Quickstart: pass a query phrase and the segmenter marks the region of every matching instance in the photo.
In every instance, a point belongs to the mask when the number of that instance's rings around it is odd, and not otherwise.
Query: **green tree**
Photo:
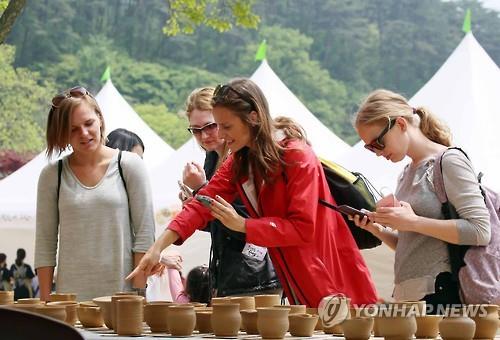
[[[13,0],[9,1],[5,0],[0,0],[0,45],[3,44],[7,36],[10,32],[17,18],[21,13],[26,3],[26,0]]]
[[[228,31],[235,25],[250,28],[256,28],[259,22],[260,18],[256,15],[252,13],[252,6],[255,0],[227,0],[223,1],[217,0],[168,0],[170,17],[167,21],[163,30],[166,35],[176,35],[180,33],[188,34],[192,34],[198,26],[204,25],[220,32]]]
[[[267,58],[271,66],[277,73],[283,81],[298,97],[320,120],[343,138],[353,135],[353,131],[347,132],[342,127],[348,119],[346,112],[346,107],[348,103],[347,89],[343,82],[333,79],[326,69],[322,68],[318,61],[310,59],[310,50],[314,40],[296,30],[275,26],[261,28],[259,32],[260,38],[267,40]],[[246,51],[241,58],[239,67],[232,69],[233,74],[242,70],[247,74],[251,74],[257,65],[253,60],[258,45],[257,41],[247,45]]]
[[[2,94],[0,98],[0,150],[11,150],[22,153],[39,152],[43,149],[44,141],[43,137],[44,133],[42,126],[44,126],[47,113],[50,107],[50,100],[53,90],[53,85],[50,81],[42,80],[38,73],[22,68],[14,68],[13,64],[15,48],[8,45],[0,45],[0,93]]]
[[[188,140],[190,136],[186,128],[188,124],[186,119],[178,114],[170,113],[165,105],[161,104],[138,104],[133,106],[134,108],[148,125],[167,143],[174,148],[178,148]]]

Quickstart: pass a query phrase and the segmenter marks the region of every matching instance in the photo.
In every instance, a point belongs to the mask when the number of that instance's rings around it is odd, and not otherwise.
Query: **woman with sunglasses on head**
[[[394,299],[399,300],[423,300],[434,307],[434,314],[439,304],[461,304],[456,282],[452,279],[449,254],[447,244],[478,245],[487,245],[490,238],[489,215],[471,163],[463,153],[455,149],[446,150],[451,144],[451,136],[448,128],[426,109],[421,107],[412,108],[403,96],[387,90],[376,90],[368,96],[362,104],[356,116],[355,127],[366,148],[392,162],[402,161],[407,156],[411,158],[411,164],[407,165],[399,179],[395,195],[400,202],[394,207],[379,207],[361,221],[357,215],[353,218],[357,225],[371,232],[395,251],[395,280]],[[435,192],[433,181],[434,162],[443,152],[442,169],[444,183],[449,201],[456,209],[461,218],[457,220],[445,220],[441,208],[441,204]]]
[[[216,88],[212,102],[214,118],[219,128],[219,137],[225,140],[231,153],[207,185],[200,190],[197,197],[203,202],[193,200],[186,204],[129,277],[144,273],[149,274],[158,270],[159,255],[162,249],[173,243],[180,244],[190,236],[199,227],[216,218],[233,231],[244,233],[246,242],[258,246],[255,252],[260,256],[269,254],[290,304],[303,304],[315,308],[326,295],[344,294],[350,297],[353,304],[375,303],[377,296],[368,269],[344,220],[338,213],[317,203],[320,198],[333,201],[320,162],[308,144],[302,129],[291,120],[284,118],[273,121],[270,115],[267,101],[259,87],[249,79],[236,79],[227,84]],[[237,214],[230,204],[239,195],[251,217],[245,218]]]
[[[210,263],[210,273],[213,287],[217,296],[223,296],[254,293],[252,294],[280,293],[280,285],[268,254],[261,259],[243,252],[246,246],[245,234],[233,231],[224,226],[219,220],[213,220],[207,224],[204,230],[210,232],[212,243]],[[196,192],[200,190],[214,174],[229,154],[229,150],[224,140],[219,137],[217,124],[214,120],[212,112],[212,101],[214,88],[208,87],[194,90],[186,100],[186,112],[189,122],[189,130],[193,135],[198,143],[206,152],[204,168],[194,163],[187,163],[183,173],[183,182]],[[248,217],[248,213],[240,199],[236,199],[232,204],[236,212],[243,217]]]
[[[50,294],[54,270],[57,261],[57,292],[76,293],[79,300],[86,300],[103,295],[110,295],[117,291],[130,290],[130,284],[124,278],[154,241],[154,222],[150,187],[144,163],[136,154],[116,150],[105,146],[105,127],[102,113],[94,97],[83,87],[75,87],[53,98],[47,124],[47,156],[59,155],[68,149],[73,152],[60,161],[48,164],[42,171],[38,183],[35,258],[35,266],[38,272],[41,299],[46,301]],[[137,276],[133,283],[134,288],[144,289],[145,277]],[[118,166],[119,153],[122,172],[121,176]]]

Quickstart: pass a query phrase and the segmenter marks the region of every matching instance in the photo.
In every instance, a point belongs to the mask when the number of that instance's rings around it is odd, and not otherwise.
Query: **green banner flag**
[[[101,82],[105,82],[110,79],[110,68],[111,67],[107,66],[101,77]]]
[[[259,47],[255,56],[255,61],[261,61],[265,59],[266,59],[266,49],[267,47],[266,40],[264,39],[259,46]]]
[[[462,28],[463,32],[467,34],[468,33],[471,31],[471,10],[469,9],[467,9]]]

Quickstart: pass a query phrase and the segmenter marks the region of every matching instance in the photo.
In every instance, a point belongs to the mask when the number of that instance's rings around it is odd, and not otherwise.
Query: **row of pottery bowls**
[[[121,296],[111,296],[96,298],[92,301],[100,306],[105,325],[120,335],[140,335],[142,331],[141,323],[143,318],[153,333],[169,333],[175,336],[190,336],[196,328],[201,333],[213,333],[217,336],[236,336],[241,329],[245,329],[250,334],[260,334],[265,338],[282,338],[289,329],[293,336],[311,336],[318,322],[318,315],[306,314],[306,306],[279,306],[280,300],[280,295],[258,295],[252,296],[221,298],[213,298],[211,307],[196,303],[178,304],[166,301],[149,302],[143,305],[143,317],[140,312],[141,306],[138,302],[135,306],[129,308],[125,305],[134,305],[130,300],[137,300],[137,297]],[[121,325],[123,317],[129,329],[125,331]]]
[[[368,308],[350,308],[346,320],[331,327],[325,327],[325,333],[335,333],[342,334],[348,339],[368,339],[372,334],[389,339],[410,339],[414,336],[418,338],[435,338],[440,334],[443,339],[493,339],[500,324],[498,316],[498,305],[468,305],[444,310],[445,315],[427,315],[425,300],[415,302],[400,302],[377,305],[373,305]]]
[[[150,326],[152,332],[158,332],[169,333],[173,336],[190,336],[196,328],[201,333],[213,333],[218,337],[236,337],[242,328],[249,334],[259,334],[264,338],[271,338],[278,339],[283,338],[288,329],[293,336],[311,336],[318,321],[318,315],[304,314],[305,306],[301,306],[301,313],[291,313],[292,309],[299,306],[291,306],[257,307],[257,309],[248,309],[240,310],[240,305],[236,303],[215,304],[211,307],[198,307],[188,304],[175,304],[167,302],[151,302],[144,307],[146,323]]]

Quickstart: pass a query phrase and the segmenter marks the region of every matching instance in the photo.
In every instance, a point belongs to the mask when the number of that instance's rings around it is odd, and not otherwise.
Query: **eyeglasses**
[[[203,131],[208,134],[214,132],[217,128],[218,126],[216,122],[212,122],[200,127],[188,127],[187,129],[191,134],[196,135],[201,135]]]
[[[385,148],[385,144],[383,141],[384,136],[385,136],[390,129],[394,126],[397,118],[398,117],[394,118],[387,117],[388,119],[388,123],[386,126],[379,135],[378,137],[368,144],[365,144],[364,147],[369,150],[373,152],[376,152],[376,150],[382,150]]]
[[[79,86],[77,86],[63,92],[63,93],[59,94],[52,98],[52,105],[54,108],[58,108],[64,99],[72,97],[75,98],[79,98],[83,97],[87,95],[91,96],[90,92],[83,87]]]
[[[217,85],[214,92],[212,100],[214,104],[225,103],[229,101],[231,99],[227,97],[231,91],[236,94],[239,98],[251,106],[252,110],[255,110],[255,106],[254,103],[249,96],[243,94],[236,90],[232,87],[230,85],[224,84],[226,85]]]

